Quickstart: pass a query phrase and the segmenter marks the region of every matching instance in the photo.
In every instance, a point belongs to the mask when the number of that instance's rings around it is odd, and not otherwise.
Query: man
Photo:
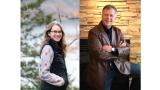
[[[137,83],[136,81],[134,84],[135,86],[132,85],[130,86],[136,88],[132,90],[140,90],[140,85],[139,86],[135,84],[140,84],[140,66],[139,65],[131,64],[130,63],[128,59],[130,50],[129,46],[125,41],[122,34],[121,30],[113,25],[112,25],[116,17],[117,11],[117,9],[112,5],[107,5],[103,8],[102,13],[102,19],[99,24],[90,30],[88,36],[88,43],[89,47],[90,61],[87,69],[87,73],[86,80],[88,84],[89,89],[92,90],[111,90],[112,81],[114,77],[116,71],[126,75],[133,74],[136,78],[138,77]]]

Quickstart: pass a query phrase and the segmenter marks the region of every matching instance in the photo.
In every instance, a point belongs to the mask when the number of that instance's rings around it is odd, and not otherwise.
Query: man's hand
[[[112,50],[112,46],[108,45],[103,45],[102,49],[108,52],[111,52]]]
[[[122,40],[119,45],[120,48],[126,47],[127,46],[126,42],[122,42]]]

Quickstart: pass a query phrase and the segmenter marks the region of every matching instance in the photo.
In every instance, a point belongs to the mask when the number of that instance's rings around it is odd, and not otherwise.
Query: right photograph
[[[139,0],[107,0],[109,1],[103,0],[93,0],[95,1],[87,0],[80,0],[80,90],[141,90],[141,34],[141,1]]]

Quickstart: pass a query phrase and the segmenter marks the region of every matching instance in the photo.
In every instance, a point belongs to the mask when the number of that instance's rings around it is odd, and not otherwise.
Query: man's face
[[[110,8],[112,9],[104,9],[102,13],[102,20],[104,24],[108,26],[112,26],[113,23],[116,17],[116,13],[114,9]]]

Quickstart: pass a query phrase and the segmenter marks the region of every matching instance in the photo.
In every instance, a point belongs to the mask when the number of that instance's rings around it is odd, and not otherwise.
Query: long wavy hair
[[[65,54],[66,52],[66,47],[65,34],[62,28],[61,24],[55,21],[52,22],[47,25],[44,37],[44,41],[43,39],[41,46],[41,52],[42,50],[42,49],[48,42],[51,38],[50,37],[48,34],[49,34],[53,26],[55,25],[59,26],[62,32],[62,37],[60,41],[59,40],[58,44],[63,50]]]

